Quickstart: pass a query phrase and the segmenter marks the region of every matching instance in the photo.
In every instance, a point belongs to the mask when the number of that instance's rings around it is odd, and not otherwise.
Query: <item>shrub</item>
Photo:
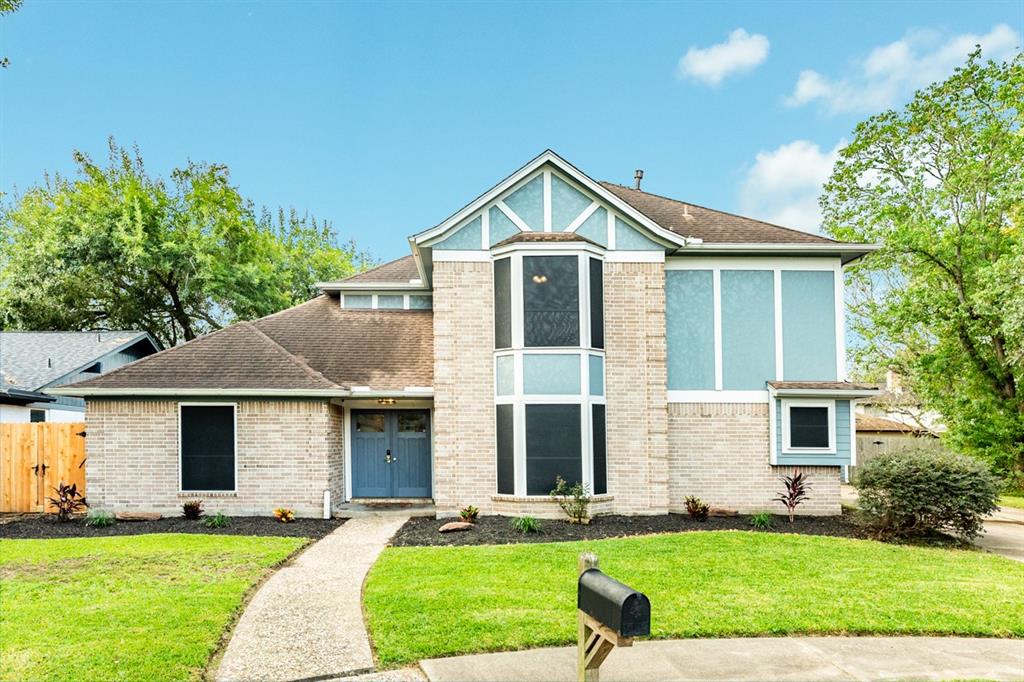
[[[689,496],[685,498],[686,510],[690,517],[698,521],[706,521],[710,510],[710,506],[699,498],[693,496]]]
[[[112,525],[116,522],[114,516],[111,512],[103,510],[94,510],[96,509],[88,511],[85,522],[87,526],[100,527],[107,527]]]
[[[556,481],[556,486],[549,494],[558,501],[559,506],[567,516],[570,523],[586,524],[590,521],[588,511],[591,500],[587,487],[578,481],[571,486],[558,475]]]
[[[203,523],[208,528],[223,528],[229,526],[229,518],[221,512],[217,512],[214,516],[207,517]]]
[[[280,523],[289,523],[295,520],[295,515],[294,510],[287,508],[276,508],[272,511],[274,516]]]
[[[192,520],[198,520],[204,513],[202,500],[190,500],[182,503],[182,515],[185,519]]]
[[[761,531],[772,529],[773,521],[772,515],[768,512],[759,512],[759,513],[752,515],[750,519],[750,525],[756,530],[763,530]]]
[[[779,492],[774,500],[783,503],[787,509],[790,523],[793,523],[794,519],[795,508],[800,504],[808,499],[807,492],[811,489],[811,485],[802,472],[797,467],[791,475],[783,476],[779,478],[785,484],[785,491]]]
[[[72,515],[88,507],[85,497],[78,490],[76,484],[67,485],[61,482],[58,486],[52,489],[57,493],[56,497],[51,497],[47,498],[51,505],[56,508],[56,513],[58,520],[63,522],[70,520]]]
[[[537,519],[531,516],[523,516],[511,519],[510,524],[511,528],[514,530],[524,534],[533,533],[538,533],[541,529],[541,524]]]
[[[859,481],[859,508],[881,537],[909,537],[935,531],[952,531],[971,539],[982,530],[983,517],[996,509],[1000,480],[992,474],[984,463],[969,457],[931,448],[912,448],[876,456],[862,466]]]
[[[459,513],[460,517],[464,522],[475,523],[479,514],[479,509],[472,505],[462,508]]]

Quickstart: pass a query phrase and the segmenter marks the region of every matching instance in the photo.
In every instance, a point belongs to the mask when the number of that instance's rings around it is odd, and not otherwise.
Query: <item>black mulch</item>
[[[122,536],[155,533],[180,533],[229,535],[306,537],[316,539],[322,538],[344,523],[344,519],[322,519],[298,518],[290,523],[282,523],[273,517],[229,517],[229,524],[223,528],[207,528],[202,519],[198,521],[188,520],[181,517],[167,517],[154,521],[120,521],[106,527],[86,526],[84,518],[75,518],[66,522],[58,522],[52,515],[32,514],[0,516],[0,538],[11,539],[33,539]]]
[[[447,521],[433,518],[415,518],[406,523],[391,540],[392,546],[430,546],[508,544],[531,542],[553,542],[596,539],[674,532],[722,530],[752,530],[749,516],[712,517],[702,522],[691,519],[688,515],[670,514],[658,516],[600,516],[593,519],[589,525],[570,524],[563,520],[540,520],[542,530],[538,533],[523,534],[510,528],[510,517],[494,516],[480,516],[472,530],[444,533],[439,533],[437,529]],[[791,524],[786,516],[774,516],[770,532],[860,538],[868,537],[868,533],[847,516],[799,516]]]

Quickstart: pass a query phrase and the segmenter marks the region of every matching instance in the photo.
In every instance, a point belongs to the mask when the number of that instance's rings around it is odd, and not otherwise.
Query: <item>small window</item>
[[[46,421],[46,410],[31,409],[30,412],[30,423],[41,423]]]
[[[526,463],[527,495],[548,495],[555,486],[556,478],[560,476],[570,485],[582,481],[581,406],[577,404],[527,404],[525,408]]]
[[[234,491],[235,485],[235,405],[182,405],[180,409],[181,473],[181,490],[186,491]]]
[[[90,373],[97,374],[102,373],[102,364],[98,362],[82,370],[85,373]]]
[[[510,348],[512,344],[511,324],[512,320],[511,313],[511,261],[508,257],[494,261],[494,320],[495,348]]]
[[[784,450],[789,451],[807,450],[812,451],[835,451],[834,405],[830,402],[785,402],[783,408]]]
[[[426,433],[427,429],[427,417],[425,413],[419,412],[410,413],[402,412],[398,412],[398,431],[401,433]]]
[[[385,430],[385,418],[383,414],[377,413],[356,413],[356,431],[362,433],[383,433]]]
[[[579,290],[579,259],[575,256],[524,256],[522,265],[523,283],[523,312],[524,346],[531,347],[579,346],[580,337]]]
[[[513,405],[507,404],[496,405],[496,443],[497,465],[497,493],[502,494],[514,494],[514,410]]]
[[[378,295],[378,303],[377,307],[380,309],[402,309],[404,306],[404,296],[400,295]]]
[[[603,262],[595,258],[589,258],[589,283],[591,348],[604,348],[603,294]]]

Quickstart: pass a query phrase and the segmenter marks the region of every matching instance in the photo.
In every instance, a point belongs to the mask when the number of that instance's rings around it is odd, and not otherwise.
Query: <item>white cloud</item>
[[[841,141],[830,150],[823,150],[815,143],[805,140],[796,140],[771,150],[758,152],[754,163],[748,170],[741,186],[740,205],[742,214],[773,223],[810,232],[820,231],[821,215],[817,202],[824,183],[829,177],[845,141]]]
[[[679,60],[677,74],[680,78],[688,77],[709,85],[717,85],[726,77],[734,73],[751,70],[766,59],[769,51],[770,43],[766,36],[759,34],[750,34],[742,28],[738,28],[730,33],[726,41],[703,48],[691,46],[683,57]]]
[[[975,45],[981,45],[983,57],[998,60],[1010,58],[1021,46],[1021,35],[1007,24],[999,24],[986,34],[942,35],[936,31],[918,30],[909,32],[900,40],[875,48],[864,58],[855,62],[850,72],[842,77],[830,78],[814,70],[805,70],[800,73],[792,94],[784,100],[788,106],[798,106],[819,100],[830,113],[876,111],[892,106],[899,98],[931,83],[945,79],[955,68],[963,63]]]

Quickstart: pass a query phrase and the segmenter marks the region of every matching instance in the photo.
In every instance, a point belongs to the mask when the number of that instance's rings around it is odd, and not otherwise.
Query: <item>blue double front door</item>
[[[431,458],[429,410],[353,410],[351,414],[352,496],[356,498],[431,498]]]

